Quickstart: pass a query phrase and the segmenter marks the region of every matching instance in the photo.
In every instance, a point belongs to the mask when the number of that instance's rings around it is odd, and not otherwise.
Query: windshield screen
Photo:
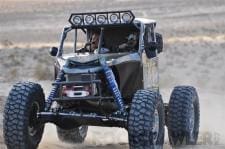
[[[139,38],[139,31],[136,27],[132,26],[123,26],[119,27],[109,27],[103,28],[103,31],[101,32],[100,28],[94,27],[96,28],[86,29],[75,29],[68,34],[64,44],[64,53],[71,53],[75,46],[75,50],[73,50],[73,52],[80,53],[98,53],[103,54],[108,53],[129,52],[133,52],[138,50]],[[101,37],[102,34],[102,39]]]

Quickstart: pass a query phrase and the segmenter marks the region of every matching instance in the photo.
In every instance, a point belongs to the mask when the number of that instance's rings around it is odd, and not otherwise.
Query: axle
[[[107,116],[99,115],[95,113],[86,114],[75,112],[41,112],[37,114],[38,118],[42,123],[46,123],[49,122],[54,123],[59,126],[62,127],[68,127],[63,124],[66,124],[68,122],[74,126],[78,125],[85,125],[98,126],[117,127],[127,128],[127,117],[121,117],[121,115],[116,115],[116,114],[109,116]]]

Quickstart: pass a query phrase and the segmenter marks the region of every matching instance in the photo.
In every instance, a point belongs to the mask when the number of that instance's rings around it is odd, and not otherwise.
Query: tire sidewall
[[[188,112],[189,111],[190,111],[189,116],[186,117],[187,121],[188,121],[190,115],[191,117],[191,110],[192,110],[191,106],[193,106],[194,114],[194,123],[193,134],[189,134],[191,133],[186,130],[187,134],[186,143],[189,144],[193,145],[197,143],[198,136],[199,130],[199,120],[198,111],[199,109],[198,96],[196,92],[196,91],[193,90],[193,95],[191,99],[189,100],[191,100],[189,108]],[[189,126],[191,125],[189,122],[186,127],[191,127]],[[187,129],[189,128],[185,128]]]
[[[38,103],[39,109],[40,107],[39,112],[44,111],[44,107],[45,103],[43,99],[45,98],[40,97],[41,92],[39,91],[35,92],[34,92],[30,95],[28,100],[29,100],[27,104],[30,105],[27,113],[26,116],[28,119],[25,124],[25,126],[28,126],[29,124],[29,120],[30,122],[29,118],[33,118],[29,116],[31,116],[31,112],[33,107],[32,106],[33,104]],[[40,127],[35,135],[36,136],[30,136],[28,128],[24,128],[25,131],[26,129],[27,139],[29,143],[30,141],[30,146],[33,147],[33,146],[37,146],[41,140],[43,132],[44,132],[44,127],[46,125],[41,123],[41,122],[37,122],[40,123]]]
[[[159,134],[158,138],[156,142],[156,144],[163,145],[164,141],[164,135],[165,129],[164,131],[165,120],[164,111],[164,107],[161,96],[159,94],[159,97],[156,108],[158,110],[159,116]]]

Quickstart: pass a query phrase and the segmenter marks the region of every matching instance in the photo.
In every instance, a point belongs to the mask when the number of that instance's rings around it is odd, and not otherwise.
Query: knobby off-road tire
[[[59,127],[57,127],[57,130],[58,138],[62,141],[70,143],[80,143],[84,142],[85,139],[87,134],[88,128],[88,126],[81,126],[79,127],[67,130],[63,129]]]
[[[172,92],[169,103],[168,116],[168,132],[170,144],[175,147],[178,147],[184,145],[195,145],[197,142],[199,130],[199,121],[200,115],[199,104],[199,100],[197,92],[195,88],[190,86],[176,86]]]
[[[43,132],[44,128],[44,124],[40,123],[37,119],[37,112],[45,110],[44,109],[44,100],[45,100],[43,91],[40,85],[34,83],[28,82],[22,82],[15,84],[10,92],[5,105],[4,112],[3,127],[3,131],[5,142],[6,145],[8,149],[36,149],[42,137]]]
[[[163,102],[161,96],[157,92],[150,90],[138,90],[134,95],[131,107],[129,114],[128,123],[128,129],[129,143],[130,149],[150,149],[161,148],[163,147],[164,139],[164,109]]]

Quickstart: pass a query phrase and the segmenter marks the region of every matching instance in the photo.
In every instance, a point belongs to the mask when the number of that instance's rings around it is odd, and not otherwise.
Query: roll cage
[[[98,27],[86,28],[74,28],[70,26],[68,27],[64,27],[61,37],[60,45],[59,48],[58,52],[57,57],[61,57],[63,53],[64,42],[66,38],[68,33],[74,31],[74,35],[73,52],[75,52],[76,53],[78,49],[77,48],[78,30],[82,30],[86,35],[86,42],[90,41],[91,36],[93,31],[96,31],[100,32],[100,39],[98,45],[99,45],[98,48],[99,50],[102,46],[103,40],[104,37],[104,45],[106,45],[106,48],[110,49],[110,51],[114,53],[118,52],[116,48],[118,45],[126,42],[126,38],[129,34],[134,33],[140,34],[140,29],[135,26],[133,24],[131,25],[124,25],[115,27],[115,26]],[[142,38],[138,38],[138,43],[142,42],[139,40]],[[136,48],[138,52],[139,46],[136,47]]]
[[[154,29],[156,25],[155,21],[154,20],[150,20],[136,19],[131,11],[112,11],[110,12],[106,12],[84,13],[79,13],[71,14],[69,21],[71,25],[69,26],[64,27],[61,37],[61,39],[59,49],[57,53],[57,57],[62,57],[63,51],[63,45],[68,33],[74,30],[74,52],[77,52],[77,44],[78,30],[82,30],[86,35],[86,42],[90,40],[91,34],[92,31],[97,30],[100,34],[100,39],[98,45],[98,49],[101,49],[103,41],[103,37],[104,38],[104,42],[107,48],[111,50],[113,52],[119,52],[116,48],[117,45],[126,42],[126,38],[130,33],[135,32],[138,34],[138,43],[136,47],[135,48],[139,53],[143,52],[145,46],[144,39],[146,28],[150,28],[153,37],[151,42],[155,42],[155,36]],[[99,16],[104,16],[104,14],[106,19],[106,23],[103,23],[99,24],[97,20]],[[115,14],[119,15],[118,16],[118,21],[113,23],[109,20],[111,19],[110,15],[114,15]],[[88,17],[93,17],[95,21],[89,24],[85,23],[88,19],[85,19]],[[128,14],[129,14],[130,18],[130,20],[126,22],[124,21],[122,16]],[[74,19],[78,16],[81,18],[81,22],[78,24],[74,23],[75,20],[75,22],[78,20]]]

